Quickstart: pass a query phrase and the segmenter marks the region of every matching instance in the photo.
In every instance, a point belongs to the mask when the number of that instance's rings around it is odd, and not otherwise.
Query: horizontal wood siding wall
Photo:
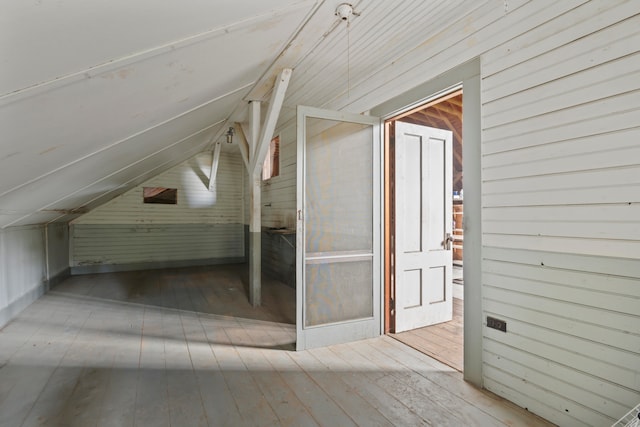
[[[74,244],[74,266],[101,264],[120,264],[220,258],[242,258],[244,254],[243,224],[167,224],[147,225],[130,224],[99,225],[83,224],[72,226],[72,233]]]
[[[198,224],[242,223],[244,167],[239,153],[225,152],[221,153],[216,183],[212,192],[208,191],[208,185],[212,156],[211,152],[204,152],[177,166],[151,179],[100,207],[73,221],[72,224]],[[143,204],[143,187],[156,187],[177,188],[177,205]]]
[[[558,16],[520,36],[510,40],[482,56],[482,98],[483,302],[484,313],[507,321],[507,333],[484,328],[484,385],[490,390],[561,425],[610,425],[640,401],[640,50],[640,5],[636,2],[592,1]]]
[[[191,260],[244,258],[243,208],[244,168],[239,154],[222,152],[214,191],[207,190],[212,156],[210,152],[202,153],[137,187],[97,209],[73,221],[71,228],[71,258],[73,267],[107,264],[133,264]],[[143,204],[142,187],[158,187],[177,188],[178,205]]]
[[[262,182],[262,234],[261,238],[262,254],[262,269],[264,273],[290,286],[295,287],[296,268],[295,263],[296,252],[295,247],[296,237],[295,233],[296,225],[296,130],[294,125],[290,125],[278,131],[280,138],[280,162],[279,175]],[[268,228],[287,228],[293,230],[293,234],[284,235],[269,233]]]
[[[271,227],[280,228],[284,227],[292,229],[296,229],[296,218],[295,216],[296,204],[296,132],[295,123],[279,130],[280,140],[280,175],[262,182],[262,226],[267,228]]]
[[[640,54],[640,2],[620,0],[508,0],[467,1],[454,16],[438,20],[440,30],[434,34],[426,24],[407,26],[409,37],[393,39],[394,53],[386,58],[366,54],[366,46],[387,47],[382,23],[358,35],[355,23],[352,38],[363,49],[352,48],[351,67],[371,69],[365,80],[352,80],[347,91],[347,75],[328,71],[342,38],[319,44],[319,55],[296,66],[280,121],[283,160],[295,155],[295,136],[287,134],[295,128],[295,106],[299,104],[360,113],[367,111],[409,91],[474,58],[480,57],[482,80],[482,216],[483,238],[482,287],[484,313],[505,319],[508,325],[507,334],[484,327],[483,377],[486,388],[560,425],[608,425],[640,401],[640,173]],[[279,226],[295,213],[295,158],[283,166],[283,175],[264,192],[263,200],[274,203],[262,209],[266,225]],[[425,1],[405,5],[411,17],[424,12]],[[325,91],[325,87],[344,84],[345,91]]]

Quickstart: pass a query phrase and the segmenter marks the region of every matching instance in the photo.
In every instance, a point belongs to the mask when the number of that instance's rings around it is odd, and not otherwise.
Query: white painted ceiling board
[[[364,2],[356,9],[362,16],[352,18],[348,35],[345,22],[341,24],[319,44],[315,48],[313,54],[305,57],[295,69],[289,89],[289,96],[285,104],[290,110],[298,104],[309,104],[309,100],[313,100],[313,106],[339,108],[352,102],[351,91],[358,92],[358,86],[366,85],[373,74],[414,50],[421,45],[426,44],[453,21],[458,19],[471,9],[469,1],[459,0],[449,2],[416,0],[410,1],[395,0],[382,2]],[[293,115],[287,116],[283,114],[281,118],[281,124],[293,119]],[[362,112],[357,109],[349,111]]]
[[[51,205],[51,208],[60,208],[64,209],[64,206],[76,206],[81,201],[89,198],[86,207],[90,208],[96,205],[95,194],[100,195],[100,198],[109,194],[113,197],[116,197],[109,192],[114,188],[118,188],[125,183],[129,186],[134,182],[139,183],[173,166],[186,160],[190,157],[200,152],[208,140],[201,135],[196,135],[169,149],[156,153],[152,156],[139,162],[135,166],[119,171],[100,180],[57,202]]]
[[[273,18],[279,19],[293,12],[292,24],[298,23],[300,18],[296,15],[300,12],[306,13],[314,2],[307,0],[218,0],[214,1],[198,0],[187,0],[168,2],[159,2],[152,0],[111,0],[107,2],[89,2],[82,0],[33,1],[7,0],[0,3],[0,51],[4,52],[0,60],[0,67],[3,71],[0,87],[0,95],[75,73],[122,58],[142,53],[189,38],[242,24],[267,27],[273,26]]]
[[[138,183],[141,176],[150,177],[161,172],[201,151],[208,142],[208,133],[198,133],[167,149],[155,152],[151,155],[138,161],[134,164],[105,176],[99,170],[95,171],[87,170],[84,164],[72,175],[67,171],[59,177],[53,177],[54,181],[70,180],[54,186],[42,186],[37,182],[28,186],[25,191],[20,191],[10,194],[14,197],[0,198],[3,203],[13,207],[14,211],[18,208],[26,216],[31,212],[36,212],[45,210],[61,210],[68,211],[76,209],[85,210],[90,209],[96,206],[96,200],[106,197],[112,198],[121,193],[124,185],[133,182]],[[1,226],[22,224],[21,220],[14,223],[0,223]],[[97,178],[94,182],[87,181],[90,177]],[[76,183],[71,179],[76,176]],[[48,200],[55,200],[52,202],[44,203]]]
[[[19,218],[15,218],[8,222],[4,216],[0,216],[0,227],[6,227],[5,223],[6,224],[11,224],[15,226],[23,226],[28,225],[41,224],[53,222],[59,219],[63,215],[58,212],[38,212],[31,214],[27,217],[22,216]]]
[[[325,108],[356,112],[367,111],[379,103],[379,94],[388,91],[400,93],[411,90],[416,81],[422,81],[435,78],[454,66],[472,59],[482,52],[482,48],[477,46],[477,34],[473,32],[489,26],[493,31],[490,37],[504,38],[501,27],[490,25],[506,14],[502,2],[491,0],[480,2],[466,0],[458,4],[447,2],[446,14],[451,19],[444,19],[442,14],[437,20],[433,21],[428,17],[420,19],[413,19],[405,24],[419,36],[416,40],[423,39],[416,45],[397,45],[398,56],[390,60],[382,61],[374,66],[367,76],[352,77],[352,92],[358,96],[350,96],[345,92],[333,92],[333,97],[325,96],[321,106]],[[395,33],[385,26],[384,30],[388,32],[387,37],[394,37]],[[414,4],[417,16],[422,9],[421,5]],[[400,8],[404,7],[400,0],[395,4]],[[403,75],[405,79],[398,81],[397,75]],[[282,117],[290,123],[292,118]],[[371,52],[374,56],[379,57],[377,52]],[[445,2],[430,1],[429,4]],[[483,43],[487,46],[491,43]]]
[[[3,210],[1,211],[0,212],[0,228],[6,227],[7,225],[15,222],[20,220],[20,219],[24,217],[24,213],[15,213],[14,211],[8,210]]]
[[[159,4],[150,0],[127,1],[115,0],[100,5],[77,0],[60,0],[56,2],[9,0],[0,5],[0,127],[0,227],[29,223],[50,216],[41,209],[93,208],[143,180],[219,142],[230,123],[246,119],[246,100],[268,100],[275,77],[284,67],[294,69],[279,123],[287,123],[294,117],[297,104],[361,112],[366,103],[350,97],[353,91],[361,98],[385,83],[384,76],[393,74],[393,63],[419,49],[423,62],[438,52],[423,48],[439,37],[462,37],[476,30],[471,22],[460,35],[459,28],[472,10],[483,7],[496,17],[505,12],[499,0],[474,1],[470,0],[401,0],[352,2],[359,15],[352,17],[349,29],[334,13],[341,0],[189,0]],[[451,36],[446,31],[454,21],[458,34]],[[224,151],[237,150],[236,144],[223,144]],[[58,214],[57,220],[68,220],[70,215]]]
[[[211,126],[224,120],[224,109],[228,109],[241,100],[241,96],[237,95],[217,105],[211,105],[201,108],[170,122],[105,149],[46,174],[38,179],[24,183],[18,188],[0,195],[0,209],[10,208],[29,209],[48,205],[42,201],[54,202],[66,194],[71,194],[76,190],[129,166],[139,169],[136,163],[168,148],[194,133],[199,134],[201,139],[206,139],[218,128]],[[31,206],[25,206],[24,201],[30,201]],[[79,206],[67,206],[66,210]]]
[[[41,171],[53,170],[65,164],[72,158],[81,158],[136,133],[211,101],[220,99],[237,90],[246,92],[280,49],[272,40],[286,37],[290,31],[284,31],[277,21],[274,27],[265,32],[247,28],[155,57],[72,84],[5,106],[0,112],[0,128],[4,129],[5,138],[20,146],[7,164],[0,159],[0,166],[9,176],[0,183],[0,195],[24,180],[22,174],[31,167]],[[228,115],[228,106],[219,112],[224,116]],[[43,145],[42,137],[46,135],[49,142]],[[202,52],[216,52],[213,56]]]
[[[0,227],[34,224],[40,223],[38,220],[49,211],[67,212],[69,210],[66,206],[79,206],[78,212],[86,212],[107,202],[127,191],[202,151],[208,141],[200,139],[194,139],[156,154],[152,158],[143,160],[137,169],[129,168],[107,177],[98,182],[43,209],[46,212],[38,212],[20,216],[7,217],[0,215]],[[52,221],[69,221],[81,215],[67,214],[58,214]],[[144,170],[143,174],[138,174],[139,170]]]
[[[0,227],[69,218],[59,213],[40,213],[44,209],[70,210],[90,208],[114,197],[135,183],[153,176],[205,149],[232,111],[240,105],[257,80],[264,77],[269,68],[305,21],[317,2],[308,0],[230,1],[205,2],[197,0],[161,5],[145,0],[132,4],[121,1],[91,5],[75,0],[60,0],[55,4],[48,2],[4,2],[0,8],[0,41],[0,130]]]

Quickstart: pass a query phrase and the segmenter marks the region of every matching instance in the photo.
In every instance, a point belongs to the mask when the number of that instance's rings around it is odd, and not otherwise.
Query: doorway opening
[[[462,148],[462,118],[463,96],[462,87],[458,86],[444,95],[423,103],[385,121],[385,298],[385,332],[402,342],[460,371],[463,370],[464,339],[463,316],[463,250],[464,234],[463,230],[464,202]]]

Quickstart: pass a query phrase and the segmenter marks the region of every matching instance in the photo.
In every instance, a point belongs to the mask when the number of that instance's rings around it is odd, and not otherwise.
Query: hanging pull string
[[[340,21],[346,21],[347,25],[346,24],[347,47],[346,51],[347,57],[347,99],[350,100],[350,28],[351,20],[352,16],[358,16],[361,14],[354,11],[352,5],[348,3],[342,3],[336,8],[335,15],[339,17]]]
[[[347,99],[350,100],[350,27],[351,17],[350,15],[347,19],[347,27],[346,25],[347,31],[347,84]]]

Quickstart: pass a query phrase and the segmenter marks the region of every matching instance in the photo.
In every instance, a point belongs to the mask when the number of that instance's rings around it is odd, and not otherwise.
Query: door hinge
[[[299,221],[303,220],[303,215],[302,210],[298,210],[297,212],[298,216],[298,220],[301,220]]]
[[[394,298],[391,298],[390,301],[390,310],[391,314],[394,314],[395,312],[395,302]]]

